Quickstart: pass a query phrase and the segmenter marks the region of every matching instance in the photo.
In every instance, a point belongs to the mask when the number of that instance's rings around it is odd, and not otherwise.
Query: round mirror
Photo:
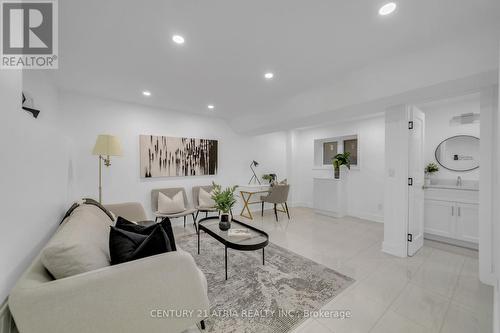
[[[439,144],[435,152],[435,156],[438,163],[445,168],[452,171],[468,171],[473,170],[479,167],[480,145],[480,140],[476,137],[465,135],[460,135],[458,136],[450,137]]]

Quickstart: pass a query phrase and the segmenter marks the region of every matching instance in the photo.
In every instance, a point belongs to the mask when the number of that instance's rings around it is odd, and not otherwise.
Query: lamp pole
[[[250,167],[252,171],[253,175],[250,180],[249,183],[250,185],[252,182],[252,180],[254,180],[259,183],[260,186],[261,184],[261,183],[256,174],[254,169],[253,168],[253,167],[258,165],[259,164],[254,161],[253,161],[250,166]]]
[[[99,155],[99,189],[99,203],[102,204],[102,157],[103,156]]]
[[[110,158],[108,155],[106,158],[101,155],[99,155],[99,203],[102,204],[102,161],[104,161],[105,166],[108,167],[112,164],[110,162]]]

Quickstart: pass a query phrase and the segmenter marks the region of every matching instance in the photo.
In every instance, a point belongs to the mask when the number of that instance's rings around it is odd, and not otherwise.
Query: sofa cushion
[[[114,227],[124,230],[144,235],[148,235],[156,228],[157,224],[154,224],[149,226],[145,226],[135,223],[124,218],[119,216]],[[167,235],[169,239],[170,246],[172,251],[176,251],[176,244],[175,239],[170,220],[167,216],[158,224],[163,228]]]
[[[42,251],[40,258],[46,269],[57,279],[66,277],[86,272],[105,267],[110,265],[110,259],[108,242],[109,236],[109,228],[113,223],[109,216],[98,207],[93,205],[81,205],[76,207],[69,217],[67,217],[58,230]]]
[[[171,198],[159,191],[158,202],[158,213],[165,214],[173,214],[182,212],[186,210],[184,202],[183,192],[181,190]]]
[[[113,265],[134,260],[172,251],[168,236],[161,225],[154,225],[149,234],[141,234],[125,230],[111,226],[109,242],[111,260],[111,264]]]
[[[216,203],[215,202],[212,198],[212,194],[210,191],[210,193],[206,191],[202,188],[200,188],[199,195],[199,208],[214,208]]]

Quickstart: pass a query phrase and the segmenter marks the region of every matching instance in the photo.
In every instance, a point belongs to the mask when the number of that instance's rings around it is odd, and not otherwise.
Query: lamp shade
[[[118,138],[114,136],[110,135],[99,135],[96,141],[92,154],[95,155],[118,156],[122,156],[122,151],[120,142]]]

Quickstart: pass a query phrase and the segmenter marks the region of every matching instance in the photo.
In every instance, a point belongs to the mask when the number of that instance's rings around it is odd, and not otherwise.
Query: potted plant
[[[340,167],[344,165],[345,166],[349,169],[350,169],[350,152],[343,152],[345,153],[340,153],[336,155],[335,156],[332,160],[334,169],[334,178],[339,180],[340,176]]]
[[[425,168],[424,171],[426,175],[425,181],[426,185],[430,185],[432,182],[432,176],[435,172],[439,171],[439,168],[437,164],[433,163],[429,163]]]
[[[220,216],[219,228],[224,231],[230,229],[230,223],[229,214],[236,201],[234,194],[234,192],[237,186],[227,187],[224,191],[220,185],[213,182],[212,198],[215,202],[215,208],[220,211],[221,215]]]
[[[262,177],[263,180],[268,181],[271,186],[273,186],[276,181],[277,177],[277,175],[275,174],[264,174]]]

